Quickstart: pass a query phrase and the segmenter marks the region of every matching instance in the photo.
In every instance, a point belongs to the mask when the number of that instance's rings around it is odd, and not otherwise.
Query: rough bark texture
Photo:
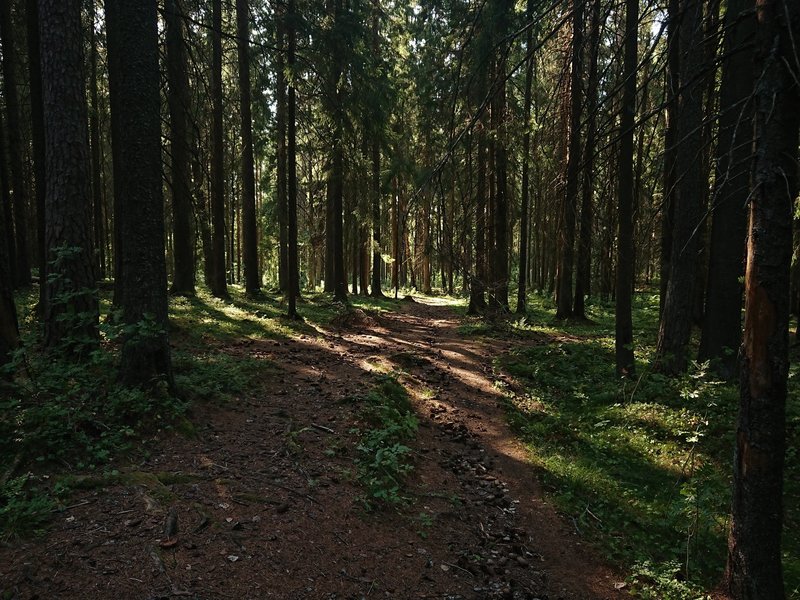
[[[380,174],[380,144],[377,138],[372,141],[371,156],[371,187],[370,192],[372,203],[371,207],[372,227],[372,261],[371,294],[374,297],[383,297],[383,293],[381,289],[381,268],[382,264],[381,247],[381,197]]]
[[[276,132],[277,136],[276,145],[276,192],[278,227],[279,227],[278,272],[279,289],[283,292],[287,292],[288,270],[288,223],[287,186],[287,155],[286,144],[287,128],[286,121],[287,87],[285,68],[285,14],[279,16],[277,25],[276,82]]]
[[[678,99],[678,130],[679,142],[677,146],[677,182],[674,198],[674,226],[669,278],[660,326],[657,347],[658,369],[665,373],[674,374],[684,371],[687,365],[687,347],[691,335],[693,294],[698,263],[700,208],[702,197],[702,137],[703,108],[700,76],[703,66],[702,0],[684,0],[680,30],[681,69],[680,74],[681,89]]]
[[[82,352],[98,343],[98,309],[90,228],[91,200],[88,119],[83,72],[83,33],[81,17],[81,0],[40,0],[39,4],[44,112],[46,137],[46,235],[47,257],[51,264],[45,314],[45,345],[80,358]]]
[[[30,96],[31,134],[35,188],[36,221],[39,277],[39,313],[43,315],[46,298],[46,286],[42,284],[47,280],[47,267],[45,237],[45,160],[44,117],[42,102],[41,58],[39,32],[38,0],[26,0],[26,16]]]
[[[222,0],[212,0],[212,58],[211,81],[212,118],[211,195],[212,265],[211,291],[214,296],[222,298],[228,295],[227,289],[225,251],[225,180],[222,79]]]
[[[255,171],[251,107],[250,61],[249,38],[250,33],[249,20],[249,4],[247,0],[236,0],[237,42],[240,91],[242,149],[242,231],[243,259],[245,278],[245,289],[248,294],[257,294],[260,288],[260,274],[258,262],[258,247],[255,200]]]
[[[171,294],[193,296],[195,292],[195,249],[191,181],[191,150],[189,144],[189,118],[190,98],[183,18],[182,0],[165,0],[167,74],[169,89],[167,97],[170,117],[171,137],[171,172],[174,272]]]
[[[96,38],[94,22],[94,3],[92,3],[90,45],[90,95],[91,99],[89,124],[92,171],[92,196],[93,238],[96,251],[96,264],[97,274],[100,279],[105,279],[105,241],[103,211],[103,195],[101,169],[100,114],[98,80],[98,43]]]
[[[788,363],[789,287],[792,244],[792,205],[798,190],[798,143],[800,88],[797,82],[800,62],[794,43],[800,36],[800,12],[796,2],[789,0],[757,0],[756,77],[754,126],[755,150],[750,201],[748,253],[745,281],[745,321],[741,357],[740,400],[734,460],[734,482],[726,584],[735,600],[780,600],[785,597],[781,560],[782,496]]]
[[[528,237],[530,185],[529,181],[530,161],[530,118],[532,99],[531,89],[533,77],[534,61],[533,55],[528,57],[526,68],[523,107],[524,120],[521,190],[520,236],[519,245],[519,274],[516,313],[522,315],[526,313],[527,279],[528,263]],[[528,19],[533,19],[533,0],[528,0],[526,9]],[[531,49],[533,42],[533,28],[530,27],[527,34],[527,48]]]
[[[164,240],[164,206],[161,176],[161,155],[158,18],[156,0],[129,2],[125,0],[105,0],[106,18],[111,24],[107,50],[110,56],[116,55],[108,76],[117,81],[111,92],[122,94],[123,102],[118,102],[120,130],[113,131],[112,143],[118,148],[121,169],[114,174],[120,181],[120,203],[124,209],[120,232],[125,241],[120,259],[123,267],[122,302],[123,322],[132,330],[123,341],[119,377],[124,385],[150,387],[163,380],[170,388],[174,387],[168,339],[167,286]]]
[[[295,82],[293,78],[289,82],[287,98],[287,179],[288,255],[288,316],[293,319],[298,317],[296,306],[299,287],[299,273],[297,239],[298,235],[297,226],[297,173],[296,128],[296,93]],[[288,42],[287,63],[290,73],[294,73],[296,47],[295,10],[294,0],[288,0],[287,11],[287,34]]]
[[[722,78],[720,92],[720,111],[716,168],[716,188],[713,198],[710,252],[704,320],[698,360],[712,360],[714,369],[724,378],[732,378],[736,372],[737,352],[741,339],[742,285],[739,278],[743,275],[750,171],[752,152],[752,104],[750,100],[753,88],[752,55],[752,43],[755,26],[755,17],[747,0],[730,0],[725,19],[725,36],[723,52],[727,57],[722,66]]]
[[[14,269],[15,283],[19,286],[30,285],[31,277],[27,236],[27,190],[25,184],[23,161],[23,145],[22,128],[18,86],[16,79],[16,52],[10,0],[0,2],[0,35],[2,42],[3,89],[5,98],[9,147],[10,177],[14,220],[15,248],[15,265]]]
[[[598,88],[598,58],[600,42],[600,20],[601,0],[595,0],[592,5],[589,47],[589,69],[586,98],[586,136],[583,154],[580,227],[578,241],[575,295],[573,313],[576,318],[585,318],[585,297],[590,294],[593,209],[594,183],[594,165]]]
[[[618,164],[619,181],[618,202],[618,244],[616,286],[615,341],[616,373],[620,376],[632,376],[635,371],[632,324],[632,297],[634,278],[633,261],[634,257],[633,232],[634,172],[633,174],[634,151],[634,124],[636,112],[636,77],[638,34],[638,0],[626,0],[625,38],[624,49],[623,91],[620,120],[620,144]]]
[[[581,143],[580,132],[582,99],[581,84],[584,76],[582,55],[583,51],[583,22],[584,0],[572,0],[572,59],[570,93],[570,112],[569,153],[567,166],[565,191],[559,239],[559,261],[557,291],[557,307],[556,318],[562,319],[572,317],[574,246],[578,188],[581,159]]]
[[[663,197],[661,212],[661,252],[659,309],[662,314],[666,298],[667,288],[670,274],[673,237],[676,179],[677,143],[678,138],[677,119],[677,108],[679,85],[680,60],[679,27],[680,0],[668,0],[668,20],[667,24],[668,40],[666,74],[666,92],[664,140],[664,174]]]
[[[11,358],[10,353],[18,346],[19,340],[18,324],[12,286],[9,259],[6,244],[0,242],[0,379],[11,378],[12,374],[3,372],[3,368]],[[0,238],[6,239],[7,233],[4,213],[0,210]]]

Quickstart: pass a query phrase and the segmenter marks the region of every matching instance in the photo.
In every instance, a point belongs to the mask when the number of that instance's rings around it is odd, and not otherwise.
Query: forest
[[[1,0],[0,25],[0,598],[331,598],[800,600],[800,3],[787,0]]]

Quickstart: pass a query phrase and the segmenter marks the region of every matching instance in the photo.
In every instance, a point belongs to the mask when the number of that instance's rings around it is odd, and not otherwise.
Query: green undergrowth
[[[247,297],[239,286],[229,286],[230,297],[224,300],[214,298],[202,287],[194,298],[175,297],[170,300],[170,338],[176,394],[163,385],[147,391],[122,387],[115,381],[121,327],[115,325],[108,285],[101,286],[104,291],[90,290],[81,293],[97,294],[101,303],[101,344],[85,352],[81,361],[73,360],[74,352],[42,352],[36,307],[38,287],[16,296],[23,344],[11,368],[16,373],[14,381],[0,390],[0,538],[29,535],[45,527],[52,510],[67,500],[59,481],[76,473],[112,473],[116,464],[137,459],[146,446],[138,442],[172,432],[184,435],[195,435],[190,411],[193,402],[232,402],[255,389],[261,380],[274,376],[280,367],[270,360],[268,349],[257,345],[262,341],[315,337],[338,316],[357,308],[374,312],[396,310],[399,301],[353,296],[348,304],[333,303],[328,295],[305,294],[298,307],[305,320],[297,321],[285,319],[286,305],[277,294],[264,293],[255,298]],[[76,330],[89,316],[69,313]],[[79,348],[85,340],[69,339],[65,342]],[[145,322],[138,330],[146,333],[153,325]]]
[[[524,385],[524,394],[507,394],[509,421],[530,448],[530,455],[553,499],[575,529],[596,544],[611,559],[632,573],[628,587],[640,597],[666,600],[704,598],[704,591],[719,583],[724,569],[730,503],[731,469],[738,396],[737,385],[716,380],[706,365],[692,364],[686,375],[673,379],[651,372],[650,364],[657,334],[658,297],[639,293],[635,299],[634,320],[638,378],[631,380],[617,378],[614,371],[613,309],[605,304],[590,306],[589,322],[554,322],[549,301],[533,297],[529,315],[508,326],[517,335],[531,335],[532,343],[496,360],[496,367],[513,375]],[[800,484],[800,467],[797,456],[800,439],[800,373],[796,348],[790,378],[785,502],[784,563],[788,597],[800,598]],[[486,326],[482,335],[497,335],[499,330]],[[479,323],[468,323],[464,327],[479,327]]]
[[[406,477],[413,469],[411,448],[407,445],[415,436],[418,424],[408,393],[395,377],[382,374],[367,395],[354,400],[361,402],[360,425],[355,431],[358,437],[356,460],[357,478],[366,491],[362,499],[365,509],[371,510],[388,505],[399,506],[408,502],[408,498],[403,492],[403,484]]]

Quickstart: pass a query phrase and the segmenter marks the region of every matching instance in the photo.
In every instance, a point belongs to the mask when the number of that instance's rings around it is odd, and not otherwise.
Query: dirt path
[[[408,302],[399,313],[368,317],[364,323],[281,342],[248,340],[219,349],[265,360],[263,387],[228,406],[199,407],[192,420],[202,424],[193,440],[178,436],[148,442],[149,458],[115,477],[84,479],[71,508],[59,513],[46,536],[0,548],[0,598],[329,598],[461,598],[594,599],[619,597],[613,584],[621,580],[582,545],[573,528],[565,524],[543,499],[524,452],[505,424],[501,399],[491,372],[491,357],[510,348],[510,344],[467,340],[457,334],[458,319],[445,307]],[[368,513],[357,499],[363,493],[354,476],[353,459],[359,413],[358,395],[368,391],[378,372],[401,371],[400,380],[412,393],[421,425],[414,447],[415,469],[408,483],[411,506]],[[177,521],[177,537],[165,542],[164,523]]]

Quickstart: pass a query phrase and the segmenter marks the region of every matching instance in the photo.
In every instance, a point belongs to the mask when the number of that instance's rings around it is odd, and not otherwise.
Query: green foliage
[[[6,537],[28,535],[39,530],[44,524],[52,511],[54,505],[48,494],[37,486],[28,485],[30,474],[11,479],[0,487],[0,537]]]
[[[411,461],[411,448],[404,444],[415,436],[418,424],[406,390],[392,376],[381,376],[377,385],[363,398],[364,407],[360,416],[368,428],[359,431],[356,462],[358,479],[366,489],[365,506],[370,510],[380,504],[398,505],[407,502],[401,491],[403,479],[413,468]]]
[[[651,372],[649,365],[654,350],[658,311],[655,296],[637,295],[634,316],[638,378],[632,381],[614,376],[613,315],[603,303],[590,306],[593,323],[557,323],[538,314],[544,301],[534,298],[524,326],[536,342],[499,360],[497,365],[517,377],[525,385],[525,393],[508,398],[509,420],[529,446],[533,459],[560,509],[570,518],[581,533],[601,546],[613,560],[635,569],[635,592],[645,598],[701,598],[700,589],[718,583],[724,567],[730,498],[731,457],[738,400],[737,385],[714,380],[706,364],[693,364],[685,376],[673,379]],[[787,587],[797,587],[797,539],[797,506],[787,506],[785,545]],[[798,465],[787,461],[787,497],[797,490]],[[796,396],[790,392],[789,423],[798,410]],[[796,448],[798,435],[789,424],[789,449]]]

